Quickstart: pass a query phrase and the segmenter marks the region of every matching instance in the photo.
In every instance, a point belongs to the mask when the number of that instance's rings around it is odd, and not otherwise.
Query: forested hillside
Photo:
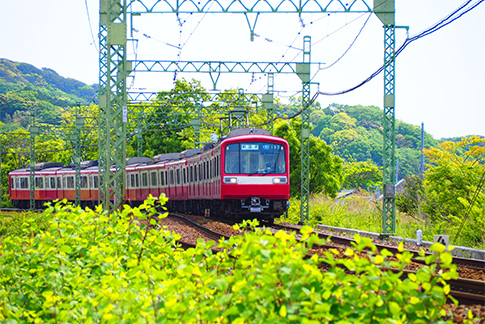
[[[0,122],[4,123],[3,129],[15,129],[20,126],[26,129],[30,121],[29,116],[31,111],[35,111],[38,121],[43,123],[56,124],[60,122],[62,113],[68,108],[80,103],[87,103],[95,100],[96,92],[94,87],[70,78],[64,78],[51,69],[45,68],[39,69],[30,64],[15,62],[5,59],[0,59]],[[312,135],[326,142],[333,150],[334,154],[349,162],[367,162],[378,166],[382,166],[382,149],[383,145],[382,126],[382,112],[379,108],[372,106],[352,106],[333,104],[324,108],[317,101],[311,108]],[[396,121],[396,155],[399,166],[399,179],[419,172],[420,152],[421,128],[400,121]],[[291,115],[301,109],[300,99],[292,98],[289,104],[279,104],[279,114]],[[439,142],[425,132],[425,148],[437,147]]]
[[[96,92],[94,87],[70,78],[65,78],[59,75],[53,70],[46,68],[39,69],[30,64],[10,61],[6,59],[0,58],[0,121],[9,124],[15,124],[23,126],[27,125],[29,121],[28,116],[32,110],[42,121],[47,123],[56,124],[60,121],[59,117],[65,108],[76,105],[76,103],[85,103],[89,102],[95,98]]]
[[[380,108],[373,106],[353,106],[332,104],[324,108],[317,103],[311,107],[311,122],[313,126],[312,134],[322,139],[333,148],[333,153],[350,162],[362,162],[369,161],[378,166],[382,166],[383,136],[383,130],[382,123],[383,113]],[[399,166],[399,179],[410,175],[417,174],[419,170],[421,155],[420,151],[421,143],[421,128],[396,119],[396,156]],[[435,139],[429,134],[425,132],[424,137],[424,144],[425,148],[437,147],[441,141]],[[282,105],[283,110],[288,114],[296,112],[301,104],[296,100],[287,105]]]

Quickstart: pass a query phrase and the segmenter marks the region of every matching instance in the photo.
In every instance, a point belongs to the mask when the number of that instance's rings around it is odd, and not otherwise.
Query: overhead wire
[[[319,72],[319,71],[328,69],[335,65],[337,63],[345,56],[355,43],[361,34],[363,30],[366,26],[372,14],[373,13],[370,13],[367,18],[363,25],[360,29],[356,36],[352,42],[349,46],[340,57],[331,64],[327,66],[320,68],[320,67],[311,79],[312,82],[313,80]]]
[[[416,35],[411,37],[407,37],[403,44],[396,50],[390,61],[394,60],[409,44],[423,37],[431,34],[437,31],[460,18],[465,14],[472,10],[480,4],[485,1],[485,0],[479,0],[470,7],[465,10],[466,11],[460,12],[460,11],[473,1],[471,0],[467,0],[465,3],[456,9],[451,13],[437,23]],[[358,84],[348,89],[342,91],[334,92],[323,92],[319,90],[317,93],[322,95],[331,96],[339,95],[344,94],[350,92],[359,88],[373,79],[383,71],[384,69],[390,62],[386,62],[381,66],[373,73],[367,78]]]
[[[87,0],[85,0],[85,5],[88,21],[89,26],[91,34],[92,39],[93,41],[93,45],[94,45],[97,52],[99,53],[99,49],[98,49],[96,40],[95,39],[94,35],[90,18],[88,5]]]

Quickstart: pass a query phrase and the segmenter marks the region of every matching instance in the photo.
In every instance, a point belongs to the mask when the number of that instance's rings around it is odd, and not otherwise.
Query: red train
[[[270,221],[282,215],[288,207],[289,193],[289,145],[283,138],[271,136],[268,131],[259,129],[238,129],[229,133],[226,137],[214,144],[207,144],[204,148],[190,149],[180,153],[161,154],[151,159],[143,157],[127,159],[126,174],[126,202],[132,205],[140,204],[151,194],[158,197],[162,192],[169,198],[168,207],[170,211],[188,212],[200,214],[209,211],[210,215],[227,216],[237,219],[248,218],[266,219]],[[36,164],[35,181],[35,191],[36,207],[41,207],[45,202],[60,199],[75,200],[75,170],[73,165],[65,167],[60,163],[54,162]],[[81,176],[80,181],[82,206],[94,207],[98,201],[98,172],[97,161],[86,161],[81,163]],[[29,208],[30,202],[29,167],[9,172],[9,183],[10,199],[17,208]]]

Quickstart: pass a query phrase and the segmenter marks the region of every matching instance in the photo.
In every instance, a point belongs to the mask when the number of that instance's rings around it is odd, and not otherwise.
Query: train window
[[[168,174],[167,173],[169,172],[165,171],[164,170],[165,183],[166,185],[170,184],[168,182],[168,177],[167,179]]]
[[[95,175],[93,178],[94,184],[94,188],[98,188],[98,176]]]
[[[173,185],[174,183],[174,177],[173,170],[174,169],[170,170],[169,178],[170,180],[170,184]]]
[[[151,172],[151,185],[156,187],[157,186],[158,186],[157,180],[157,176],[156,172]]]
[[[147,173],[142,173],[142,187],[147,187],[148,185],[148,177]]]
[[[44,187],[44,182],[42,177],[35,177],[35,184],[36,188],[41,189],[45,188]]]
[[[88,188],[88,183],[87,176],[82,176],[81,178],[80,187],[85,189]]]
[[[93,188],[93,177],[91,176],[89,176],[89,187],[92,188]]]
[[[184,185],[187,181],[185,180],[187,179],[186,176],[186,170],[184,167],[183,172],[183,183]]]
[[[74,188],[74,177],[72,176],[68,176],[67,179],[67,188]]]
[[[15,189],[15,179],[13,176],[11,179],[11,189]]]
[[[130,183],[127,185],[131,188],[134,188],[135,186],[135,176],[136,175],[132,174],[128,177],[130,177],[130,180],[126,182]]]
[[[23,189],[24,189],[28,188],[28,178],[24,177],[21,177],[20,180],[20,188]]]
[[[27,189],[29,186],[29,178],[25,177],[21,177],[23,178],[20,178],[20,188],[25,189]]]
[[[58,189],[62,189],[62,184],[61,177],[57,177],[57,187]]]
[[[190,166],[190,173],[189,177],[190,175],[190,180],[188,181],[193,182],[194,178],[193,177],[193,166]]]
[[[56,181],[55,177],[50,177],[50,187],[51,189],[55,189],[56,187]]]
[[[177,177],[176,181],[178,181],[175,183],[180,184],[180,171],[178,168],[176,171],[176,177]]]
[[[20,188],[20,184],[19,186],[20,182],[20,178],[18,177],[16,177],[15,180],[15,185],[16,183],[15,188],[19,189],[17,188]]]
[[[62,180],[62,186],[63,188],[67,188],[66,183],[66,177],[63,177]]]
[[[218,155],[217,158],[217,167],[216,165],[217,169],[217,176],[220,176],[220,155]]]

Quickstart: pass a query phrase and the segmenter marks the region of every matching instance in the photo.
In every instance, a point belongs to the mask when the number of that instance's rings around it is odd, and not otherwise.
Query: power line
[[[92,28],[89,12],[87,1],[88,0],[85,0],[85,5],[88,21],[91,34],[93,42],[94,45],[97,52],[99,53],[99,50],[96,44],[97,44],[96,39],[95,41],[94,34]]]
[[[367,18],[363,25],[356,36],[352,42],[349,46],[339,58],[331,64],[322,68],[319,68],[312,78],[310,79],[312,80],[315,78],[319,71],[331,68],[333,66],[341,60],[348,52],[355,43],[357,39],[358,39],[370,18],[372,14],[373,13],[370,13]]]
[[[408,37],[395,53],[391,60],[393,60],[411,43],[423,37],[431,34],[437,31],[458,19],[468,12],[472,10],[480,4],[485,1],[485,0],[479,0],[471,6],[465,10],[461,12],[460,11],[473,1],[469,0],[462,5],[456,9],[451,13],[437,23],[418,34],[410,38]],[[380,67],[366,79],[361,82],[355,86],[351,88],[342,91],[336,92],[326,92],[318,91],[317,93],[322,95],[331,96],[339,95],[344,94],[350,92],[359,88],[370,81],[378,75],[383,71],[385,67],[389,62],[386,62]]]

